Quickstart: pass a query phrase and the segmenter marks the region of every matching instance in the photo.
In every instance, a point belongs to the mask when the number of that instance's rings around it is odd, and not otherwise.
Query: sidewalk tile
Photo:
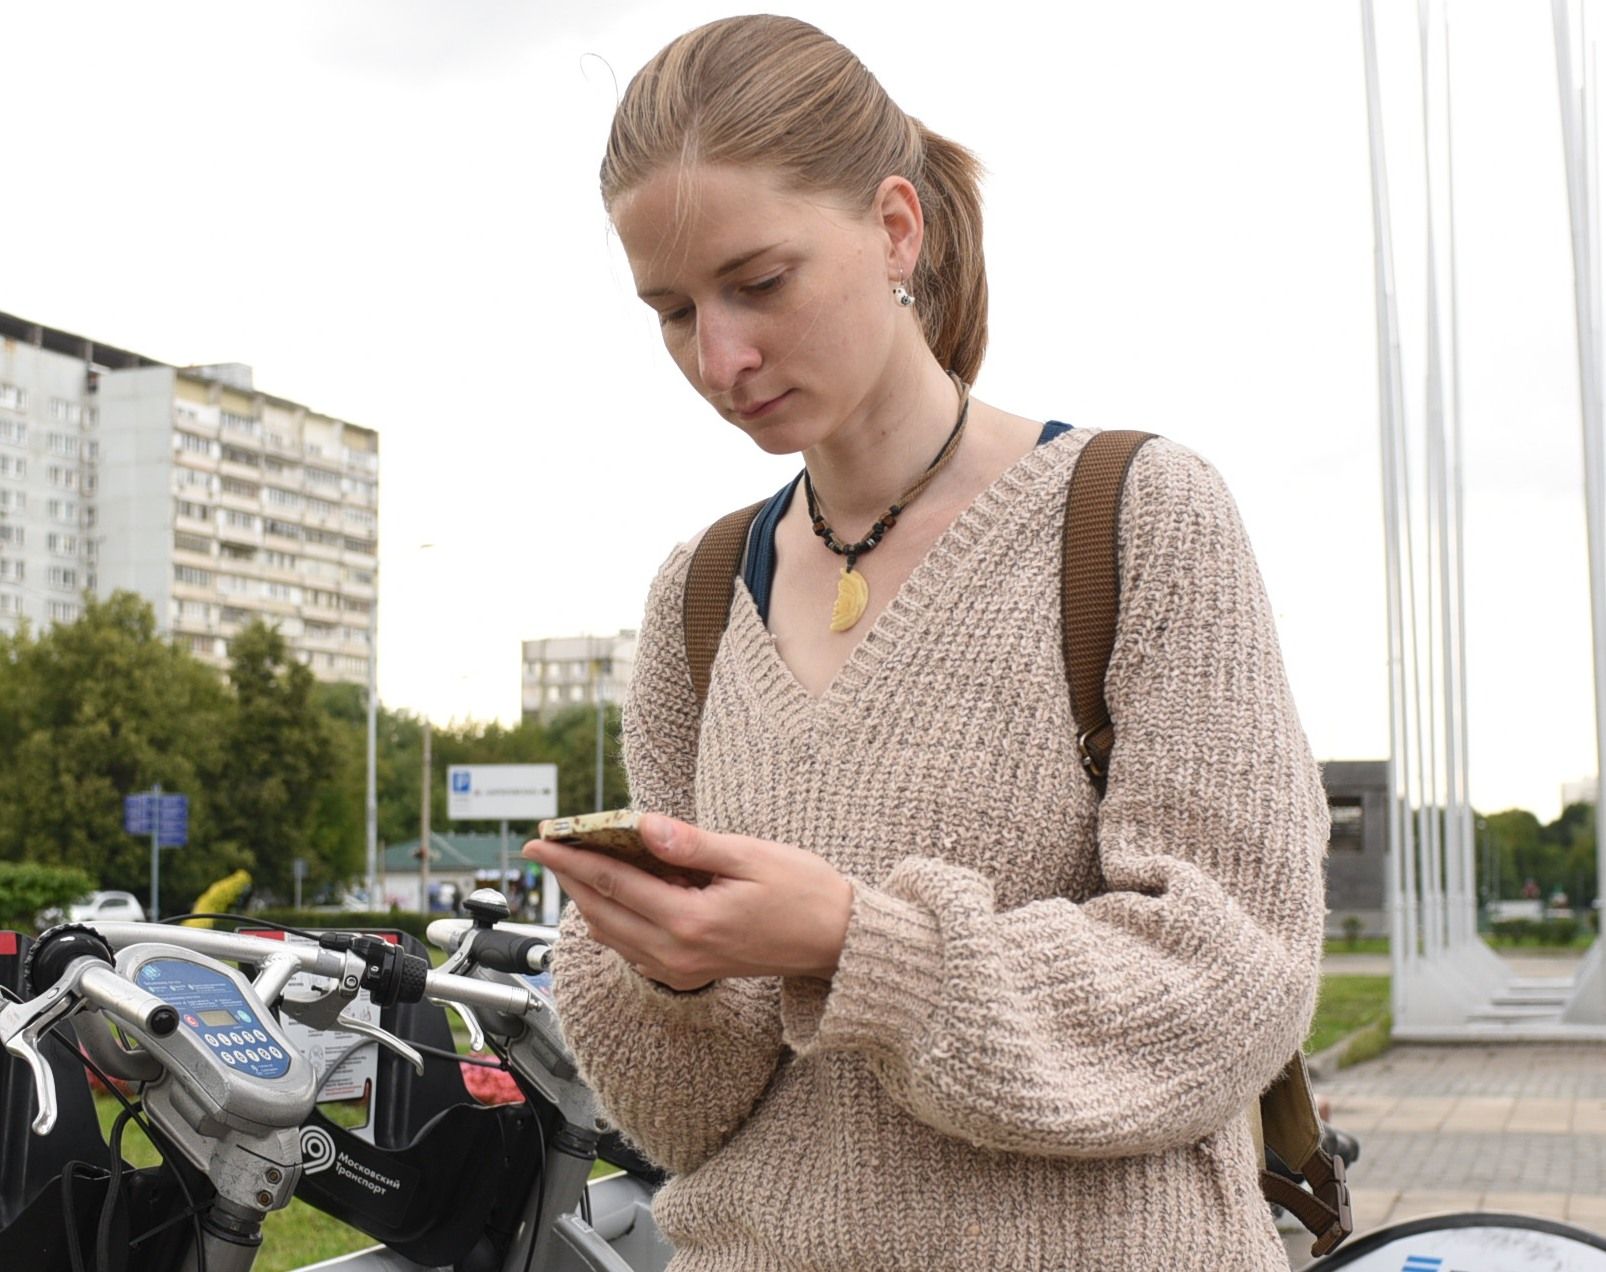
[[[1442,1132],[1498,1132],[1505,1129],[1516,1105],[1515,1097],[1477,1097],[1467,1096],[1457,1101],[1440,1128]]]
[[[1386,1226],[1399,1195],[1394,1189],[1363,1189],[1351,1191],[1351,1200],[1354,1223],[1354,1235],[1359,1236]]]
[[[1606,1099],[1580,1097],[1575,1101],[1572,1119],[1572,1131],[1576,1134],[1606,1135]]]
[[[1411,1096],[1400,1098],[1387,1114],[1382,1127],[1391,1132],[1433,1132],[1439,1129],[1457,1102],[1454,1098],[1433,1096]]]
[[[1391,1225],[1426,1216],[1477,1210],[1478,1196],[1476,1192],[1446,1190],[1432,1190],[1422,1189],[1402,1192],[1388,1217],[1387,1223]]]
[[[1515,1133],[1550,1134],[1564,1134],[1569,1131],[1572,1118],[1574,1101],[1567,1098],[1535,1097],[1525,1096],[1517,1098],[1505,1130]]]
[[[1606,1197],[1596,1194],[1572,1194],[1567,1200],[1567,1221],[1598,1235],[1606,1235]]]
[[[1569,1199],[1567,1194],[1534,1192],[1492,1191],[1485,1194],[1476,1209],[1489,1212],[1502,1212],[1522,1214],[1562,1221],[1566,1220]]]
[[[1396,1096],[1370,1096],[1344,1093],[1332,1096],[1330,1124],[1352,1134],[1362,1135],[1387,1124],[1387,1116],[1399,1102]]]

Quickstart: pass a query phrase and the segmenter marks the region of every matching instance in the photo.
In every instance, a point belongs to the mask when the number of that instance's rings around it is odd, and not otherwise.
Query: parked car
[[[68,921],[74,922],[103,921],[144,921],[146,916],[141,904],[131,893],[124,891],[97,891],[69,906],[67,914]]]

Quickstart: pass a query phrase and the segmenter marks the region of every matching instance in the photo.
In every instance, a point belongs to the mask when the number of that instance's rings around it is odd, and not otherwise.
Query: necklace
[[[917,481],[874,523],[866,537],[856,543],[844,544],[837,537],[820,512],[818,499],[806,468],[803,477],[808,510],[814,533],[822,539],[829,550],[845,558],[830,619],[830,631],[846,632],[859,621],[868,605],[869,587],[862,573],[854,569],[858,557],[874,549],[882,540],[911,501],[920,494],[957,450],[968,417],[969,387],[952,372],[948,372],[959,394],[960,401],[957,419],[942,448]]]

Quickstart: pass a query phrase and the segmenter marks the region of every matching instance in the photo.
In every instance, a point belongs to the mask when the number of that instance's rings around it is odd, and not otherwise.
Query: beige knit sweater
[[[1234,505],[1215,471],[1179,445],[1151,441],[1131,469],[1122,514],[1121,614],[1107,689],[1119,736],[1102,805],[1078,764],[1062,659],[1058,601],[1064,490],[1087,432],[1075,431],[1029,453],[982,493],[938,540],[821,698],[810,698],[790,674],[741,586],[714,669],[700,741],[680,629],[687,548],[672,553],[651,589],[624,726],[634,803],[721,830],[798,844],[826,857],[854,882],[855,904],[835,980],[730,980],[685,996],[656,987],[591,939],[571,906],[557,953],[554,984],[567,1038],[610,1119],[673,1175],[653,1211],[677,1251],[672,1272],[1121,1269],[1286,1270],[1286,1261],[1260,1192],[1244,1112],[1300,1044],[1314,1004],[1322,927],[1326,802],[1285,679],[1266,597]]]

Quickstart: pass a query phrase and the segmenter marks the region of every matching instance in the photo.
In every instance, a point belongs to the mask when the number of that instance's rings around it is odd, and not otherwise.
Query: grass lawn
[[[1307,1055],[1321,1051],[1358,1030],[1381,1019],[1389,1010],[1389,976],[1327,975],[1322,978],[1316,1015],[1311,1032],[1303,1048]]]

